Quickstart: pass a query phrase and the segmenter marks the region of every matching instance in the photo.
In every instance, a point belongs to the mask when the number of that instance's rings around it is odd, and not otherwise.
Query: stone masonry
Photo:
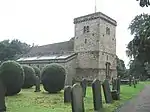
[[[116,40],[115,36],[116,30],[116,25],[117,25],[116,21],[105,15],[100,12],[92,14],[91,14],[84,16],[79,17],[74,19],[75,28],[75,32],[74,49],[75,53],[77,53],[77,69],[76,74],[79,79],[85,77],[89,79],[89,80],[92,79],[97,78],[101,80],[104,80],[106,76],[105,71],[105,64],[106,62],[110,62],[111,66],[111,76],[109,77],[115,77],[117,76],[116,65]],[[85,32],[85,28],[87,28],[86,30]]]
[[[75,29],[75,36],[68,41],[59,43],[52,44],[41,46],[33,46],[29,52],[25,55],[21,57],[17,61],[22,64],[27,64],[31,66],[36,66],[42,69],[44,66],[50,63],[58,63],[62,65],[66,70],[66,85],[71,85],[72,83],[72,79],[74,79],[78,81],[80,81],[84,78],[91,81],[95,79],[96,78],[100,80],[104,80],[106,77],[106,65],[105,67],[106,62],[110,62],[110,74],[109,78],[112,79],[112,77],[116,78],[117,74],[116,65],[116,30],[117,22],[111,18],[104,14],[100,12],[96,12],[98,13],[95,13],[84,16],[79,17],[74,19]]]

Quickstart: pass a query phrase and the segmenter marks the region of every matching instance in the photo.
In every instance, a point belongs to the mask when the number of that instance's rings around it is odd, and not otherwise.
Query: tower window
[[[84,29],[83,31],[85,34],[86,30],[86,26],[84,26]]]
[[[87,26],[87,32],[89,32],[89,26]]]
[[[89,32],[89,26],[84,26],[83,33],[85,33]]]
[[[109,35],[110,35],[110,28],[106,27],[106,34]]]
[[[108,54],[107,56],[107,61],[108,59]]]
[[[87,39],[85,39],[85,45],[87,43]]]

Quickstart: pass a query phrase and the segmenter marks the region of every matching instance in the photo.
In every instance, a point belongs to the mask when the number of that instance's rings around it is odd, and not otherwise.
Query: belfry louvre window
[[[83,33],[87,32],[86,31],[86,26],[84,26]]]
[[[87,39],[85,39],[85,45],[87,43]]]
[[[85,33],[89,32],[89,26],[84,26],[83,33]]]
[[[87,32],[89,32],[89,26],[87,26]]]
[[[109,35],[110,35],[110,28],[106,27],[106,34]]]

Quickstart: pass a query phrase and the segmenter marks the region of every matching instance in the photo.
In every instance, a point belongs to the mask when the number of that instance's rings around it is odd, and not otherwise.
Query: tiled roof
[[[58,43],[51,44],[40,46],[36,46],[32,48],[31,49],[25,56],[26,57],[40,56],[45,55],[61,54],[68,52],[73,52],[74,48],[74,41],[73,40],[69,40],[71,41],[67,41]]]

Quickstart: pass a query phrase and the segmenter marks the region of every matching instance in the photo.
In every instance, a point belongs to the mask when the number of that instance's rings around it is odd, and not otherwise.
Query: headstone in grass
[[[130,74],[129,79],[129,86],[133,85],[132,84],[132,76]]]
[[[111,94],[110,87],[108,79],[105,79],[102,85],[104,93],[104,95],[106,103],[112,103],[113,101]]]
[[[120,76],[118,76],[117,79],[117,91],[120,95]]]
[[[113,79],[112,86],[112,90],[117,90],[117,79]]]
[[[40,88],[40,79],[37,75],[35,78],[35,92],[40,92],[41,91]]]
[[[133,83],[135,89],[136,87],[135,78],[133,76]]]
[[[135,84],[138,84],[138,82],[136,78],[135,80]]]
[[[64,91],[64,103],[70,103],[71,101],[71,86],[65,86]]]
[[[0,79],[0,112],[5,112],[6,111],[5,98],[6,89],[2,81]]]
[[[83,96],[82,89],[80,85],[81,84],[74,84],[71,91],[71,100],[72,112],[84,112],[85,110],[84,109],[84,105]]]
[[[102,99],[101,88],[101,84],[99,80],[97,79],[95,79],[92,84],[93,97],[94,109],[96,111],[97,111],[101,110],[102,106]]]
[[[80,84],[82,88],[83,93],[83,97],[87,96],[86,95],[87,82],[87,80],[85,79],[83,79]]]
[[[117,90],[113,90],[111,91],[112,99],[115,100],[119,100],[120,98],[120,96]]]
[[[114,79],[112,76],[112,81],[111,81],[113,85]]]

